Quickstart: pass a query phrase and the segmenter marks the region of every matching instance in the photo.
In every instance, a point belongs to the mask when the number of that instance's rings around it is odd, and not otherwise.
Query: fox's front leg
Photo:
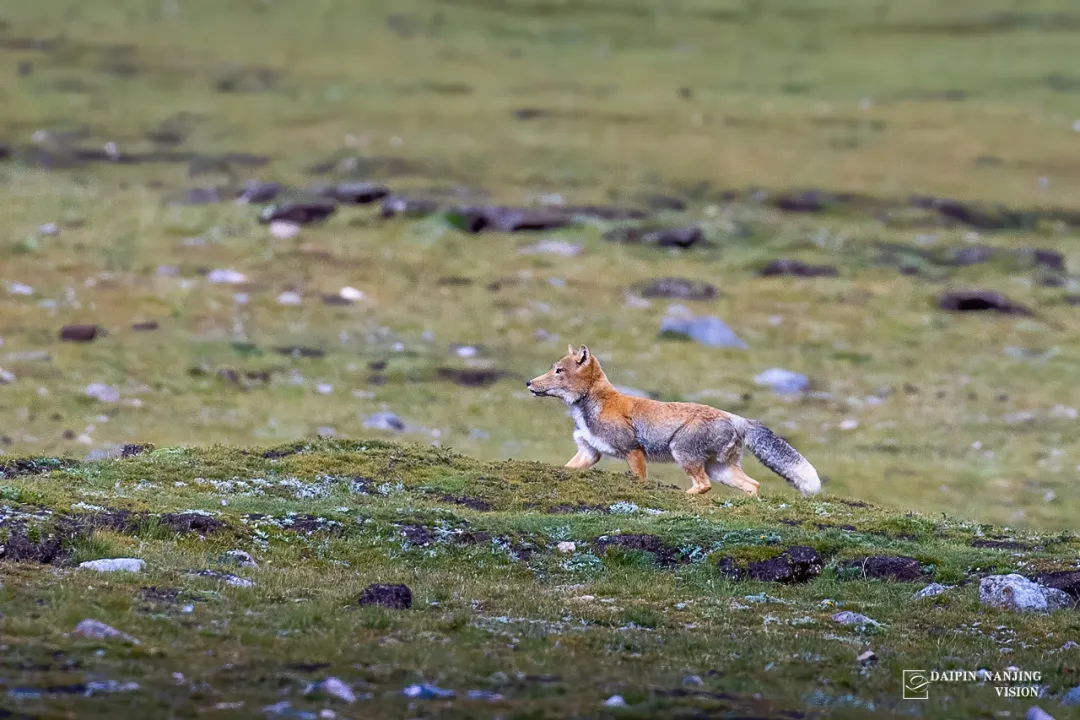
[[[564,466],[568,468],[583,469],[591,467],[601,460],[601,454],[582,440],[575,436],[575,440],[578,446],[578,451],[575,456]]]
[[[645,452],[639,448],[630,452],[626,458],[630,471],[639,479],[643,481],[647,479],[647,462]]]

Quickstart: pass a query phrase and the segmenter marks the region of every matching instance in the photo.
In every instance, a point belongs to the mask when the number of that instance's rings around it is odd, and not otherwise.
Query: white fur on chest
[[[576,431],[574,434],[576,439],[580,439],[598,452],[611,456],[618,456],[619,454],[611,445],[601,438],[593,434],[589,429],[584,414],[579,407],[571,406],[571,414],[574,420]]]

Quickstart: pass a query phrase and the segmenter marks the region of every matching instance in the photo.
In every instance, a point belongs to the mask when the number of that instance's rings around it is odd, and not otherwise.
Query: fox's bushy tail
[[[745,445],[763,465],[787,481],[804,496],[817,494],[821,488],[821,482],[817,472],[813,465],[788,443],[773,433],[769,428],[754,420],[746,420]]]

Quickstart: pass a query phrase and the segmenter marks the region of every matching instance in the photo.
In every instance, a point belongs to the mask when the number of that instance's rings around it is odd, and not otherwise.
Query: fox
[[[577,349],[569,345],[565,356],[554,363],[549,371],[526,382],[527,389],[536,397],[557,397],[569,406],[575,425],[573,436],[578,451],[565,465],[568,469],[592,468],[604,455],[625,460],[631,473],[642,481],[647,480],[647,462],[675,462],[693,482],[686,494],[697,495],[709,492],[714,481],[741,490],[751,497],[758,494],[759,482],[748,476],[740,466],[744,446],[769,469],[785,480],[804,496],[816,495],[822,488],[816,468],[794,448],[760,422],[699,403],[658,401],[624,394],[612,385],[594,354],[584,345]]]

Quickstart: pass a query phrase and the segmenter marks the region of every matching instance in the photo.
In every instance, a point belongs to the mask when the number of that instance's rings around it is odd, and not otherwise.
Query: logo
[[[928,700],[930,679],[924,670],[903,670],[903,699],[908,700]]]

